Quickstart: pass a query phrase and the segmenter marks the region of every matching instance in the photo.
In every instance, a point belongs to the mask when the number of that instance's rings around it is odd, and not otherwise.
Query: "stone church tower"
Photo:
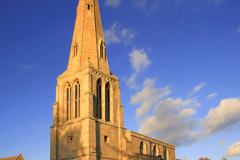
[[[79,4],[77,8],[77,13],[71,48],[67,70],[57,78],[56,95],[56,102],[53,106],[53,125],[51,131],[50,160],[95,160],[100,159],[104,160],[139,159],[161,159],[175,160],[175,146],[168,144],[132,131],[128,131],[124,128],[123,113],[123,107],[120,102],[120,91],[118,78],[109,71],[108,61],[106,53],[99,8],[98,0],[79,0]]]

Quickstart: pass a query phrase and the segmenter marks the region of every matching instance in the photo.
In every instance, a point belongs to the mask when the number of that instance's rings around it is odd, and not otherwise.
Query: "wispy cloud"
[[[210,109],[208,114],[205,118],[205,120],[202,124],[203,128],[203,133],[206,137],[206,135],[210,135],[223,130],[228,129],[232,127],[236,124],[240,122],[240,99],[238,98],[231,98],[227,99],[223,99],[220,103],[216,108],[212,108]]]
[[[188,97],[192,96],[193,95],[197,92],[201,90],[201,89],[205,83],[206,82],[202,82],[200,83],[195,87],[193,89],[189,94]]]
[[[195,106],[199,106],[199,104],[196,100],[192,99],[183,100],[180,98],[175,99],[173,98],[169,98],[165,100],[158,103],[155,107],[153,116],[147,116],[141,123],[139,131],[140,133],[149,135],[153,135],[157,138],[169,143],[177,146],[188,145],[194,143],[198,140],[200,132],[195,130],[199,127],[200,121],[198,118],[190,118],[197,113]]]
[[[107,6],[114,7],[118,7],[120,4],[122,0],[106,0],[105,5]]]
[[[218,144],[219,146],[225,143],[225,140],[221,140]]]
[[[148,59],[147,54],[148,53],[144,52],[144,49],[138,50],[134,48],[135,49],[133,49],[131,54],[129,54],[130,58],[130,60],[132,67],[136,73],[140,73],[138,72],[145,70],[151,63],[152,62]]]
[[[212,2],[216,5],[218,5],[226,1],[224,0],[206,0],[204,1],[211,2]]]
[[[138,92],[132,97],[131,98],[131,104],[134,105],[142,105],[137,109],[136,114],[136,116],[140,116],[143,115],[150,110],[152,105],[153,105],[162,98],[167,95],[171,93],[171,92],[168,86],[167,86],[164,88],[155,88],[155,83],[156,79],[146,79],[144,83],[143,82],[143,87],[142,91]]]
[[[208,95],[206,98],[207,100],[212,99],[214,99],[218,94],[219,93],[215,93]]]
[[[240,25],[237,32],[238,35],[240,32]]]
[[[109,45],[110,44],[122,42],[126,43],[124,44],[126,45],[131,44],[132,39],[134,38],[137,33],[134,29],[128,28],[124,28],[120,25],[117,24],[117,22],[114,22],[114,23],[110,29],[102,31],[104,32],[105,42],[105,43]]]
[[[19,68],[24,71],[28,71],[32,70],[33,66],[28,65],[24,64]]]
[[[149,12],[156,11],[160,8],[162,1],[163,0],[132,0],[133,4],[134,2],[135,7],[141,9],[145,9],[143,10]]]
[[[148,57],[146,52],[144,52],[144,49],[141,49],[139,50],[134,47],[131,53],[129,54],[130,58],[131,66],[134,71],[133,75],[132,73],[129,79],[125,79],[126,83],[130,88],[131,89],[138,88],[136,84],[136,79],[140,72],[141,72],[148,68],[151,64],[151,62]]]
[[[240,156],[240,142],[237,142],[227,148],[227,153],[223,156],[224,158],[227,157],[231,157]]]
[[[113,26],[110,28],[112,29],[104,30],[105,43],[108,44],[117,43],[121,41],[117,36],[116,33],[116,28],[117,22],[114,22]]]

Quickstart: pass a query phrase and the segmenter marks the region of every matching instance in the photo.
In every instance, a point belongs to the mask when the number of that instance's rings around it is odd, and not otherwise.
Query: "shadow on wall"
[[[100,123],[98,122],[96,122],[96,151],[97,155],[96,159],[98,160],[102,159],[100,158],[101,156],[101,152],[100,137]]]

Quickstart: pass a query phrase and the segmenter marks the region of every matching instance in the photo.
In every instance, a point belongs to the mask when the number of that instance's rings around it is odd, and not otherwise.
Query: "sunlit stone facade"
[[[120,101],[120,91],[118,78],[109,71],[108,61],[106,53],[101,21],[98,0],[79,0],[76,19],[75,26],[67,70],[57,78],[56,95],[56,101],[53,106],[53,125],[51,131],[50,160],[94,160],[98,159],[107,160],[139,160],[143,159],[150,160],[158,160],[162,159],[175,160],[175,146],[163,142],[132,131],[127,131],[124,126],[123,111],[123,107]]]

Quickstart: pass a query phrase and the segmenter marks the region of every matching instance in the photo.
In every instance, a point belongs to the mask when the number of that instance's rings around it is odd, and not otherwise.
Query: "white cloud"
[[[139,88],[136,84],[136,79],[140,72],[141,72],[148,68],[151,63],[152,62],[148,59],[146,51],[145,53],[144,50],[145,49],[137,50],[135,47],[130,54],[129,53],[131,65],[134,71],[133,75],[132,73],[129,79],[125,79],[126,83],[130,88],[131,89],[135,89]]]
[[[24,64],[19,68],[24,71],[29,71],[33,69],[33,66],[28,65]]]
[[[221,140],[218,144],[219,145],[221,145],[225,143],[225,140]]]
[[[195,115],[197,111],[193,106],[199,106],[199,104],[196,100],[192,99],[188,99],[184,101],[180,98],[174,100],[173,98],[169,98],[165,100],[160,102],[156,106],[154,110],[154,115],[150,117],[148,116],[141,122],[139,132],[143,134],[153,135],[165,142],[178,146],[185,145],[189,145],[197,141],[200,132],[194,131],[199,127],[200,121],[198,118],[193,119],[191,116]]]
[[[105,42],[107,44],[111,44],[115,43],[124,42],[125,44],[126,45],[131,44],[132,39],[134,38],[137,33],[137,32],[133,30],[135,29],[127,28],[122,28],[122,26],[117,24],[117,22],[114,22],[114,23],[110,29],[102,31],[104,32]]]
[[[167,95],[171,93],[171,92],[168,86],[167,86],[164,88],[155,88],[155,79],[146,79],[143,85],[143,88],[141,92],[137,92],[132,98],[131,96],[131,104],[136,105],[142,104],[141,105],[137,110],[136,112],[136,116],[140,116],[143,115],[150,110],[152,105],[153,105],[162,98]]]
[[[240,33],[240,25],[237,32],[237,34]]]
[[[206,98],[207,100],[212,99],[214,99],[218,94],[219,93],[215,93],[208,95]]]
[[[128,79],[125,78],[124,80],[125,80],[127,85],[128,85],[130,89],[138,89],[139,87],[136,83],[137,74],[133,73],[135,74],[131,74],[130,78]]]
[[[137,33],[137,32],[132,29],[130,29],[124,28],[123,30],[122,28],[121,35],[122,36],[124,43],[125,41],[126,46],[128,44],[131,44],[131,40],[134,38]]]
[[[116,35],[116,28],[117,22],[114,22],[113,27],[112,25],[111,29],[107,30],[104,31],[105,43],[108,44],[117,43],[121,41]]]
[[[133,49],[132,53],[129,54],[130,58],[130,60],[133,70],[134,68],[135,73],[140,73],[138,72],[142,71],[148,67],[151,63],[152,62],[148,59],[147,54],[148,53],[144,52],[144,49],[139,50],[135,49]]]
[[[193,95],[197,92],[201,90],[201,89],[205,83],[206,82],[202,82],[200,83],[195,87],[193,89],[188,96],[189,97]]]
[[[123,0],[106,0],[105,5],[108,6],[113,7],[117,7],[121,4],[119,3]]]
[[[228,151],[227,152],[223,157],[231,157],[240,156],[240,142],[237,142],[227,148]]]
[[[238,98],[231,98],[227,99],[223,99],[220,103],[216,108],[211,108],[208,114],[205,118],[205,120],[202,124],[202,125],[204,129],[203,131],[204,135],[209,135],[220,131],[234,126],[236,124],[240,122],[240,99]]]

